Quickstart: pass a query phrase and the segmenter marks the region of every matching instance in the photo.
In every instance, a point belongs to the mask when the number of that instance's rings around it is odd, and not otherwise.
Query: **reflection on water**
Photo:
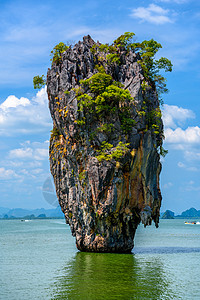
[[[176,299],[200,299],[200,278],[199,274],[200,258],[200,226],[185,226],[183,220],[161,220],[159,231],[153,227],[144,228],[140,226],[136,234],[134,254],[106,254],[76,253],[74,239],[71,235],[70,228],[64,225],[64,220],[37,220],[29,222],[22,222],[18,220],[0,220],[0,299],[4,300],[33,299],[79,299],[83,300],[120,299],[137,299],[141,300],[151,299],[155,300]]]
[[[107,254],[85,253],[79,252],[64,268],[62,272],[62,276],[58,277],[55,283],[52,299],[98,299],[172,299],[176,297],[170,290],[170,285],[165,275],[163,266],[161,260],[157,257],[153,256],[147,260],[142,256],[135,256],[131,254]]]

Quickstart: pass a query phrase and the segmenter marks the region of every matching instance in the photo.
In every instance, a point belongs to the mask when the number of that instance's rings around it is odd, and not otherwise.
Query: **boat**
[[[189,225],[187,224],[192,225],[200,225],[200,222],[193,221],[189,222],[191,221],[185,221],[185,224]]]

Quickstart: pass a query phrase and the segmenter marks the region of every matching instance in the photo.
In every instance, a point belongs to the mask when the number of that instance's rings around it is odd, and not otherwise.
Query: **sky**
[[[50,175],[48,156],[48,144],[52,123],[48,108],[48,101],[45,88],[37,91],[33,89],[32,80],[33,76],[45,74],[50,66],[50,53],[54,46],[60,42],[78,42],[85,35],[90,34],[94,40],[110,43],[120,35],[127,31],[135,33],[136,41],[147,40],[153,38],[164,46],[159,52],[157,57],[165,56],[173,62],[173,73],[165,73],[169,93],[163,96],[164,103],[162,107],[165,130],[165,137],[164,148],[170,152],[162,159],[161,190],[163,198],[161,211],[168,209],[178,213],[191,207],[200,208],[200,113],[199,109],[200,87],[200,2],[195,0],[155,0],[149,1],[123,0],[90,0],[86,1],[50,0],[27,0],[0,0],[1,17],[0,28],[0,174],[0,207],[17,208],[52,208],[51,204],[46,201],[42,194],[43,184]]]

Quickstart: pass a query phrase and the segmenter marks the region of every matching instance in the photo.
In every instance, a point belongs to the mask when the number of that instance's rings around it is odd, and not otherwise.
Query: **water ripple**
[[[200,252],[200,247],[137,247],[133,249],[133,254],[167,254],[184,253],[196,253]]]

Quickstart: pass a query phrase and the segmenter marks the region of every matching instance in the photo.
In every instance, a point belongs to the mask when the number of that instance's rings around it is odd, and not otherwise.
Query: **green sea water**
[[[5,300],[54,299],[92,299],[175,299],[200,299],[200,225],[185,225],[183,220],[161,220],[158,230],[153,226],[144,229],[141,224],[138,228],[135,239],[135,247],[132,254],[107,254],[81,253],[77,251],[74,240],[68,227],[63,220],[33,220],[25,223],[18,220],[0,220],[0,299]]]

